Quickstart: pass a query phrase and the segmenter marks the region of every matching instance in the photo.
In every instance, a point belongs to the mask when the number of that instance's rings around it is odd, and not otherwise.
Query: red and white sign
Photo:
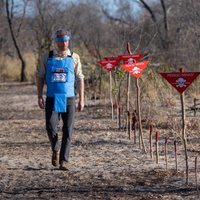
[[[168,72],[164,73],[165,72],[159,74],[161,74],[181,95],[184,91],[185,91],[187,87],[191,84],[200,73],[200,72],[176,72],[166,73]]]
[[[102,60],[98,62],[100,65],[108,71],[111,71],[119,62],[119,60]]]
[[[137,78],[139,78],[142,74],[144,70],[147,66],[149,62],[150,61],[142,61],[144,62],[140,62],[131,64],[124,64],[120,65],[124,70],[125,68],[125,71],[129,72],[131,75]]]
[[[131,54],[127,55],[120,55],[118,56],[120,60],[121,60],[126,64],[131,64],[136,63],[145,55],[141,54]]]

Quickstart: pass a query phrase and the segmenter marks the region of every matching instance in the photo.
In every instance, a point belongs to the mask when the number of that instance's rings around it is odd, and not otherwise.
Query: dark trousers
[[[53,111],[54,105],[54,98],[52,97],[47,97],[46,100],[45,112],[46,118],[46,128],[51,145],[52,151],[59,151],[60,149],[60,161],[69,161],[69,157],[71,141],[74,126],[75,110],[75,97],[71,97],[67,98],[67,112],[65,113],[58,113]],[[58,136],[58,126],[60,118],[61,118],[63,123],[62,130],[63,134],[62,135],[61,146],[60,144]]]

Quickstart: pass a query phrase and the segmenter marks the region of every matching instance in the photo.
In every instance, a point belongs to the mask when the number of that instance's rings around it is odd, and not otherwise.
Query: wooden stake
[[[136,110],[135,109],[132,115],[132,124],[134,131],[134,144],[136,144],[137,136],[136,135],[137,127],[136,127],[138,122]]]
[[[184,94],[183,92],[180,96],[181,102],[182,118],[182,138],[184,146],[185,154],[186,174],[186,182],[187,186],[189,182],[189,172],[188,161],[187,146],[187,140],[185,132],[186,126],[185,117],[186,119],[185,110]],[[183,70],[181,67],[180,72],[183,72]]]
[[[128,131],[129,141],[131,138],[131,120],[132,116],[131,118],[132,114],[129,112],[131,111],[127,111],[128,115],[128,125],[127,123],[128,128],[127,126]]]
[[[117,101],[117,97],[116,99],[116,110],[117,120],[116,118],[117,121],[116,122],[119,129],[120,129],[119,122],[119,106]]]
[[[197,157],[195,157],[195,179],[196,187],[198,196],[199,198],[199,194],[198,181],[198,173],[197,175],[198,171],[197,162]]]
[[[197,112],[196,103],[197,99],[195,97],[194,99],[194,117],[196,117],[196,110]]]
[[[112,111],[111,109],[112,113],[112,120],[114,120],[114,115],[113,104],[113,100],[112,95],[113,97],[112,92],[112,72],[111,71],[109,72],[110,76],[110,97],[111,107]]]
[[[150,156],[153,160],[153,154],[152,145],[153,147],[152,140],[152,133],[153,127],[154,126],[150,125],[150,134],[149,138],[150,148]]]
[[[121,128],[121,108],[119,104],[118,107],[118,116],[119,114],[118,119],[118,124],[120,130]]]
[[[175,156],[175,160],[176,172],[178,171],[178,165],[177,162],[178,164],[177,159],[177,144],[175,139],[174,141],[174,148]]]
[[[130,106],[129,103],[130,105],[130,75],[131,74],[127,73],[127,93],[126,98],[127,96],[126,101],[126,106],[127,114],[126,125],[126,129],[128,133],[129,136],[129,125],[128,127],[129,122],[129,118],[128,114]],[[132,54],[131,49],[130,43],[128,41],[127,46],[127,50],[129,54]],[[130,136],[129,137],[130,139]]]
[[[186,183],[188,186],[189,180],[189,173],[188,160],[187,145],[187,140],[185,132],[186,125],[185,120],[186,116],[185,118],[185,104],[184,99],[184,95],[183,93],[180,95],[181,99],[182,115],[182,138],[184,146],[185,153],[185,157],[186,173]]]
[[[139,80],[140,79],[136,78],[136,82],[137,94],[137,101],[138,115],[139,129],[139,139],[141,138],[142,145],[143,147],[144,153],[146,153],[146,149],[143,137],[142,125],[141,120],[140,101],[140,93]]]
[[[159,161],[159,146],[158,142],[159,138],[159,134],[157,130],[156,133],[156,162],[158,165]]]
[[[126,125],[126,129],[128,134],[129,140],[130,138],[129,126],[130,118],[130,110],[129,112],[130,108],[130,75],[131,74],[127,73],[127,98],[126,102],[127,100],[126,104],[127,102],[126,106],[127,114]]]
[[[134,144],[138,143],[137,142],[137,128],[138,130],[137,126],[138,126],[136,121],[134,128]]]
[[[166,170],[168,170],[168,162],[167,151],[168,153],[167,146],[167,138],[165,136],[165,158],[166,166]]]

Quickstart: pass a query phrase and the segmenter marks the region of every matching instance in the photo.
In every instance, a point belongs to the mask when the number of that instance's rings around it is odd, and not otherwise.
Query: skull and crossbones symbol
[[[178,87],[182,88],[187,86],[185,84],[186,80],[183,78],[181,77],[176,80],[177,86]]]

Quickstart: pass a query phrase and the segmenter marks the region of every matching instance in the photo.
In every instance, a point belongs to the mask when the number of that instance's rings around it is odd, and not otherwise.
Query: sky
[[[115,6],[114,6],[118,0],[101,0],[100,2],[104,5],[111,10],[115,9]],[[69,3],[78,4],[76,3],[82,2],[86,2],[87,0],[54,0],[60,2],[61,2],[65,5]],[[23,5],[23,0],[14,0],[15,5],[19,6],[18,7],[19,10],[21,6],[19,5]],[[140,9],[139,8],[138,3],[135,2],[134,4],[134,0],[130,0],[131,3],[132,1],[134,6],[134,10]],[[100,0],[88,0],[88,1],[92,2],[96,2]],[[151,0],[147,0],[149,1]]]
[[[106,9],[107,7],[108,11],[109,9],[112,15],[112,11],[114,13],[117,9],[117,2],[119,2],[119,0],[53,0],[56,1],[60,2],[65,5],[70,3],[77,4],[80,2],[96,2],[98,1],[102,3],[105,7]],[[140,0],[130,0],[130,1],[132,5],[133,13],[134,11],[137,15],[137,13],[141,12],[141,7],[140,7],[138,2],[136,2]],[[23,0],[14,0],[15,4],[16,5],[18,6],[17,9],[22,10],[20,5],[23,5]],[[159,0],[146,0],[146,1],[148,4],[151,3],[158,1]],[[27,12],[27,14],[31,15],[31,9],[28,9]]]

